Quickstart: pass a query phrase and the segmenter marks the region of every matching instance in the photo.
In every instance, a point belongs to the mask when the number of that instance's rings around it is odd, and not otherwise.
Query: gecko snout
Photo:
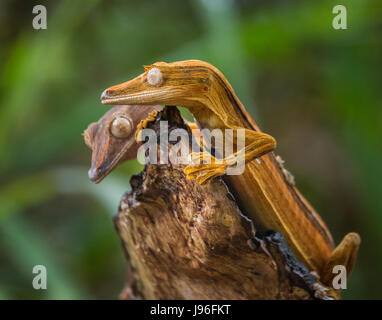
[[[122,94],[121,93],[121,89],[120,88],[116,88],[110,87],[112,88],[108,88],[102,92],[101,97],[101,102],[104,104],[119,104],[119,102],[121,102],[120,104],[124,104],[119,100],[118,95]]]
[[[111,93],[109,89],[107,89],[103,91],[101,95],[101,100],[103,100],[109,98]]]
[[[100,182],[102,177],[102,170],[99,170],[101,169],[95,167],[91,167],[88,172],[89,179],[93,182],[96,183]]]

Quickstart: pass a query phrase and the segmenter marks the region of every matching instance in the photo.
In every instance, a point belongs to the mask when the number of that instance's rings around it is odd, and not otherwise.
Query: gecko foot
[[[225,174],[226,172],[226,166],[223,164],[200,164],[198,165],[191,165],[187,166],[184,170],[184,172],[189,180],[195,179],[197,183],[198,183],[203,186],[208,185],[211,181],[214,178]]]
[[[135,138],[137,142],[141,142],[142,140],[142,130],[146,128],[150,122],[152,122],[156,119],[158,112],[157,110],[152,110],[148,115],[146,119],[140,121],[140,122],[137,126],[137,128],[135,134]]]
[[[314,296],[316,299],[325,300],[338,300],[341,298],[340,297],[339,293],[334,290],[327,287],[318,282],[316,282],[313,286],[312,288],[314,292]]]
[[[223,159],[218,159],[213,156],[208,152],[204,151],[199,153],[191,153],[191,159],[194,165],[188,165],[184,170],[189,180],[195,179],[197,183],[203,186],[209,184],[213,178],[220,176],[225,174],[227,166]]]
[[[339,293],[332,289],[324,285],[320,282],[320,278],[319,274],[315,271],[310,271],[310,273],[314,278],[316,282],[313,284],[312,288],[314,292],[314,297],[318,299],[325,300],[336,300],[340,299],[340,297]]]

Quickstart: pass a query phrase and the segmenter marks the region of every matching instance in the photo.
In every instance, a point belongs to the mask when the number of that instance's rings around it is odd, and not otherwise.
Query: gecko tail
[[[328,285],[332,285],[332,282],[336,274],[334,271],[336,266],[341,266],[345,267],[346,272],[347,276],[350,274],[354,266],[357,257],[358,251],[361,241],[359,234],[354,232],[346,234],[345,236],[337,247],[333,251],[327,263],[322,272],[321,280],[324,284]]]

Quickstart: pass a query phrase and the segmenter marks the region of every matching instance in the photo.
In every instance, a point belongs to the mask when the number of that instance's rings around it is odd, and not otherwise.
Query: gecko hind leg
[[[156,110],[152,110],[144,120],[141,120],[137,127],[135,134],[135,138],[137,142],[141,142],[142,140],[142,130],[146,128],[150,122],[156,121],[155,120],[158,114],[158,111]]]
[[[214,157],[206,151],[199,153],[192,153],[191,156],[192,161],[197,164],[187,166],[184,170],[188,179],[195,179],[199,184],[204,185],[208,184],[213,178],[226,174],[227,168],[236,166],[241,164],[245,164],[246,161],[251,161],[260,156],[274,149],[276,144],[276,142],[274,138],[267,134],[246,129],[242,129],[245,130],[245,147],[239,150],[226,158],[220,159]],[[204,159],[209,159],[208,163],[201,163]],[[242,128],[234,128],[238,130]]]
[[[357,255],[359,247],[361,241],[360,237],[357,233],[351,232],[346,235],[340,243],[334,250],[331,255],[323,270],[321,277],[321,282],[331,287],[333,278],[337,275],[333,273],[333,269],[336,265],[340,265],[345,266],[346,274],[349,275],[354,265]]]

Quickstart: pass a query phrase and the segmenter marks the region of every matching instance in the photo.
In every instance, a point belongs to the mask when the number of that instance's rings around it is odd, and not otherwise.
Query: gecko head
[[[172,63],[158,62],[145,67],[145,72],[131,80],[118,85],[113,86],[107,89],[102,93],[101,100],[103,104],[136,104],[140,105],[151,104],[174,105],[178,106],[191,107],[198,106],[201,98],[208,93],[211,82],[211,76],[213,73],[213,67],[209,64],[205,62],[197,60],[188,60],[186,61],[176,62]]]
[[[136,158],[139,145],[135,140],[135,131],[139,122],[147,116],[153,109],[160,110],[161,106],[131,106],[121,105],[111,109],[97,122],[90,124],[83,134],[86,145],[92,149],[92,154],[91,167],[88,173],[90,178],[94,183],[98,183],[104,179],[111,171],[121,163],[128,160]]]

